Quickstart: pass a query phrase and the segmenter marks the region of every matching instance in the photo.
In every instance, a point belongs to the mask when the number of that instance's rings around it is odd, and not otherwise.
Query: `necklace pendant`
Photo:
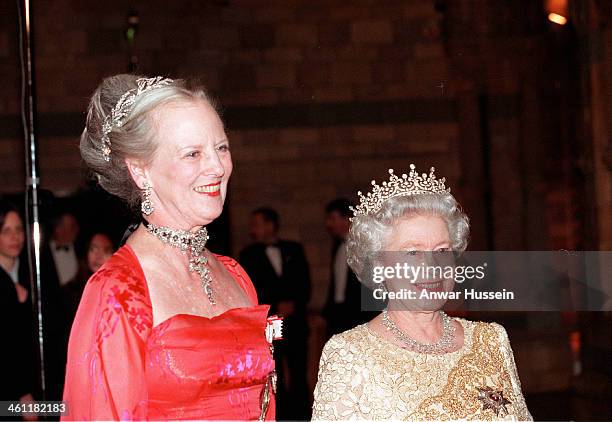
[[[204,281],[202,282],[202,286],[204,290],[207,295],[208,299],[211,304],[212,305],[216,305],[216,302],[213,295],[213,291],[211,285],[210,287],[210,282]]]
[[[209,238],[206,228],[203,227],[195,233],[163,227],[158,227],[145,221],[146,230],[163,242],[179,249],[181,252],[189,254],[189,264],[188,268],[189,272],[197,272],[201,281],[201,286],[209,301],[212,305],[216,305],[211,284],[213,280],[208,265],[208,258],[204,255],[206,242]]]

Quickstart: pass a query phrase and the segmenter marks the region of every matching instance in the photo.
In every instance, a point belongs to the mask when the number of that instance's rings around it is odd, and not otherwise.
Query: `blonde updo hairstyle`
[[[420,215],[441,217],[445,222],[448,229],[452,250],[461,253],[466,249],[469,237],[469,220],[453,196],[449,193],[430,193],[414,195],[393,197],[385,201],[380,210],[372,214],[360,215],[353,218],[347,242],[347,258],[348,264],[362,283],[373,289],[372,278],[372,267],[378,252],[385,251],[389,236],[401,219]]]
[[[151,163],[159,143],[155,135],[155,126],[151,112],[159,106],[173,102],[203,100],[214,108],[214,105],[201,86],[190,87],[184,80],[175,80],[170,84],[152,89],[137,96],[131,112],[123,120],[123,125],[118,128],[114,126],[108,135],[111,150],[110,161],[106,161],[102,152],[102,129],[105,119],[120,99],[127,91],[137,88],[137,80],[143,76],[121,74],[104,79],[92,95],[88,108],[86,126],[80,138],[80,150],[82,158],[99,183],[106,191],[123,199],[134,209],[138,208],[141,198],[141,192],[131,176],[125,162],[126,157],[145,163]]]

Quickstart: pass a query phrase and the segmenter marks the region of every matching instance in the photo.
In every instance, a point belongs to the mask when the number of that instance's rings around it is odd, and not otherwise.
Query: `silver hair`
[[[361,282],[371,287],[371,262],[376,253],[385,250],[388,237],[400,219],[416,215],[432,215],[440,217],[446,222],[452,245],[453,251],[462,252],[467,248],[469,233],[469,220],[453,196],[449,193],[432,193],[407,196],[394,197],[387,200],[379,211],[373,214],[361,215],[353,218],[347,242],[347,260],[349,265]]]
[[[101,153],[104,121],[124,93],[137,87],[137,80],[143,76],[125,74],[121,74],[104,79],[94,92],[89,103],[86,125],[80,140],[80,150],[82,158],[101,186],[107,191],[123,199],[133,208],[137,208],[141,198],[141,192],[133,180],[124,159],[129,158],[150,163],[157,149],[157,140],[155,136],[155,124],[152,120],[152,111],[159,106],[170,102],[203,100],[214,108],[212,101],[201,87],[189,88],[184,80],[175,80],[169,84],[146,92],[137,96],[134,106],[121,127],[115,127],[108,135],[112,147],[109,161],[105,160],[104,154]]]

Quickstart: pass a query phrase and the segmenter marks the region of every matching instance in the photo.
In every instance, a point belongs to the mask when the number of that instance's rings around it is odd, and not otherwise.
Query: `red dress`
[[[176,315],[153,327],[152,309],[144,273],[132,249],[126,244],[88,281],[71,332],[64,395],[69,414],[61,418],[65,420],[219,419],[250,420],[259,418],[261,411],[260,399],[275,365],[265,335],[268,305],[232,309],[213,318],[182,314]],[[216,256],[253,301],[257,303],[256,293],[248,276],[235,260],[227,257]],[[273,420],[275,416],[274,394],[272,394],[265,420]]]

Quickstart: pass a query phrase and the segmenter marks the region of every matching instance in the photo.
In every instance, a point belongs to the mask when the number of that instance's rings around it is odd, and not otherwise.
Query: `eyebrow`
[[[192,144],[188,145],[177,148],[177,151],[181,152],[181,151],[190,149],[194,149],[201,148],[203,144]],[[225,137],[214,142],[214,146],[222,143],[229,143],[229,138]]]
[[[194,144],[192,145],[188,145],[181,147],[177,148],[177,151],[181,152],[184,150],[193,149],[201,147],[201,145],[199,144]]]
[[[402,243],[401,242],[400,247],[406,247],[410,246],[414,247],[419,248],[424,246],[424,244],[419,242],[405,242],[407,243]],[[437,243],[434,247],[439,247],[442,245],[452,245],[452,240],[447,240],[449,241],[445,241]]]

